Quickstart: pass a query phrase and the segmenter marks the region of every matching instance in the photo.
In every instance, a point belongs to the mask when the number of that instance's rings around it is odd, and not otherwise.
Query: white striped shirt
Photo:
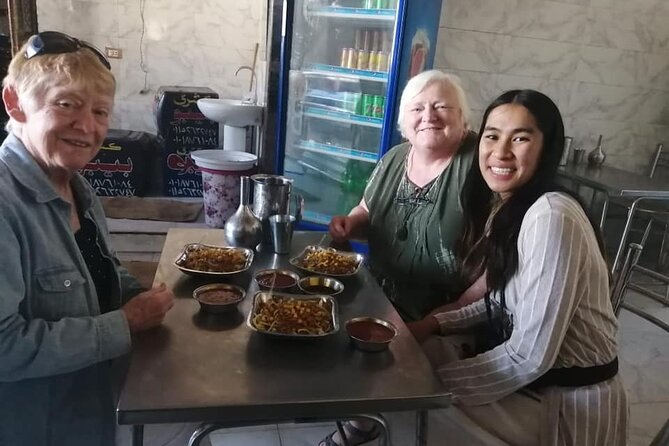
[[[531,206],[523,220],[518,239],[519,267],[505,288],[506,306],[513,318],[513,330],[509,339],[491,350],[472,358],[449,363],[438,368],[439,375],[453,393],[455,399],[465,405],[479,405],[496,401],[526,386],[552,368],[577,366],[586,367],[608,363],[616,357],[618,349],[616,340],[617,322],[610,303],[608,269],[600,253],[594,233],[580,205],[572,198],[560,193],[546,193]],[[623,445],[626,437],[627,405],[624,389],[617,378],[591,386],[576,388],[551,388],[541,391],[542,402],[546,407],[546,430],[542,435],[542,444]],[[460,310],[437,315],[443,333],[457,331],[486,320],[485,303],[481,300]]]

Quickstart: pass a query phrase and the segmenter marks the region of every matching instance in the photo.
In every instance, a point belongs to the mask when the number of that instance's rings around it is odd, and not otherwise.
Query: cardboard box
[[[161,147],[163,170],[163,195],[171,197],[202,197],[202,176],[200,170],[196,165],[190,156],[191,152],[202,148],[195,148],[177,147],[164,145]]]
[[[152,169],[150,164],[153,160],[158,150],[157,140],[155,136],[144,132],[124,130],[110,129],[99,152],[94,159],[79,171],[89,182],[99,196],[144,196],[150,183]]]
[[[188,154],[195,150],[204,149],[219,148],[219,124],[204,117],[197,106],[197,100],[201,98],[219,98],[218,94],[206,87],[163,86],[159,88],[154,98],[154,112],[157,124],[162,166],[162,191],[165,196],[176,197],[202,197],[202,182],[201,173]]]
[[[159,140],[168,147],[188,147],[215,148],[219,146],[219,123],[208,119],[201,113],[197,105],[197,100],[203,98],[219,98],[218,94],[209,88],[203,87],[162,86],[158,89],[154,99],[154,113],[156,120]]]

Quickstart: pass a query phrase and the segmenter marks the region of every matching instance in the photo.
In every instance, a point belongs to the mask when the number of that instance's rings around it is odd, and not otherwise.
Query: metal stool
[[[343,429],[343,425],[340,419],[367,420],[375,422],[380,426],[379,446],[391,446],[390,433],[389,427],[384,417],[380,414],[358,414],[356,415],[347,415],[336,419],[330,418],[321,418],[317,417],[313,418],[294,420],[300,423],[330,421],[335,421],[339,432],[345,443],[344,446],[348,446]],[[203,423],[193,432],[187,446],[200,446],[201,441],[208,436],[211,432],[221,429],[236,427],[249,426],[268,424],[275,424],[277,421],[265,420],[247,422],[213,423]]]

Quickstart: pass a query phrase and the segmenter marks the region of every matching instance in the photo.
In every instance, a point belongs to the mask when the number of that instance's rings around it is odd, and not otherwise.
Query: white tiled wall
[[[666,0],[571,0],[557,1],[535,0],[443,0],[442,12],[435,66],[458,74],[462,79],[472,104],[474,119],[479,120],[487,104],[504,90],[515,88],[534,88],[551,96],[559,106],[565,119],[567,134],[574,137],[574,144],[589,150],[593,148],[600,133],[604,135],[603,146],[608,156],[606,163],[630,170],[643,171],[649,163],[655,146],[659,141],[669,145],[669,4]]]
[[[264,86],[263,74],[265,70],[265,0],[255,0],[37,0],[38,29],[63,31],[90,42],[102,49],[106,46],[122,48],[123,58],[110,60],[118,85],[112,127],[155,132],[152,110],[153,96],[157,88],[163,85],[208,86],[223,97],[240,98],[249,87],[249,71],[241,71],[238,78],[233,75],[240,65],[252,65],[255,44],[259,42],[260,48],[256,68],[259,78],[258,93],[262,102]]]
[[[657,142],[669,143],[669,5],[666,0],[444,0],[435,66],[454,72],[462,77],[471,101],[475,119],[479,119],[485,106],[502,91],[511,88],[535,88],[551,96],[563,112],[567,133],[575,138],[575,145],[590,150],[601,132],[608,164],[634,170],[644,170]],[[261,0],[38,0],[39,29],[63,30],[90,41],[101,47],[111,46],[123,49],[123,59],[111,61],[119,84],[112,127],[155,132],[151,109],[154,91],[161,85],[186,85],[209,86],[224,97],[240,97],[248,85],[248,72],[235,77],[234,72],[241,65],[252,65],[254,43],[261,43],[257,72],[262,77],[265,65],[265,2]],[[148,93],[139,93],[146,88],[141,60],[146,68]],[[264,91],[264,79],[259,79],[259,92]]]

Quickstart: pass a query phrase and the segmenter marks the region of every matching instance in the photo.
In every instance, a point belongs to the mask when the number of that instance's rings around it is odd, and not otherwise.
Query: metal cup
[[[294,216],[286,214],[281,214],[277,215],[273,215],[269,217],[269,221],[272,243],[274,252],[278,254],[288,254],[290,251],[294,229],[296,223],[296,219]]]
[[[579,148],[575,148],[573,152],[573,156],[572,161],[574,165],[577,165],[582,163],[585,155],[585,149]]]

